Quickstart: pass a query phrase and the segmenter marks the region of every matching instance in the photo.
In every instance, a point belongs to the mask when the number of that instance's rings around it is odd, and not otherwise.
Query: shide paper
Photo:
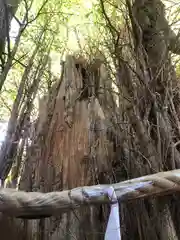
[[[105,234],[105,240],[121,240],[121,236],[120,219],[119,205],[117,197],[114,189],[113,186],[107,187],[98,186],[94,188],[89,187],[89,189],[87,188],[83,188],[83,191],[86,196],[86,197],[93,198],[99,197],[102,196],[108,196],[111,202],[111,208],[107,226]],[[139,189],[152,184],[152,182],[148,181],[149,182],[145,182],[135,183],[131,184],[126,187],[127,186],[120,187],[120,189],[118,189],[118,195],[119,201],[122,196],[137,189]]]

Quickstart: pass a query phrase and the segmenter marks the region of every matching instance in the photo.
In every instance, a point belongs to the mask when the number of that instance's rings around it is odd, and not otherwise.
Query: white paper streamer
[[[111,205],[111,209],[109,218],[105,235],[105,240],[121,240],[120,225],[119,208],[119,206],[116,194],[113,187],[109,187],[108,189],[105,189],[105,193],[106,191],[110,199],[113,203]]]
[[[91,187],[83,189],[84,194],[88,197],[92,197],[96,198],[96,197],[104,195],[108,196],[112,203],[111,204],[111,209],[109,218],[105,235],[105,240],[121,240],[120,218],[119,213],[119,206],[117,197],[114,189],[112,186],[108,187],[96,186],[96,187],[92,189]],[[131,184],[130,186],[123,186],[119,189],[117,190],[119,199],[120,198],[124,196],[123,195],[134,190],[139,189],[145,186],[150,185],[153,183],[150,181],[146,181],[148,182],[143,182]]]

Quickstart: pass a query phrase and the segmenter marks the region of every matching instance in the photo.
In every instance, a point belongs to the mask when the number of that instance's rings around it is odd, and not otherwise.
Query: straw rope
[[[40,192],[28,192],[18,191],[14,189],[2,188],[0,190],[0,212],[12,216],[17,217],[28,218],[28,219],[45,217],[54,216],[88,204],[104,204],[110,201],[106,195],[103,190],[109,187],[111,185],[95,185],[97,186],[81,187],[77,188],[60,192],[38,193]],[[156,174],[150,175],[126,181],[119,183],[112,184],[116,193],[117,197],[122,201],[126,201],[135,199],[142,198],[154,195],[161,195],[170,194],[177,191],[180,191],[180,170],[175,170],[171,171],[165,172],[160,172]]]

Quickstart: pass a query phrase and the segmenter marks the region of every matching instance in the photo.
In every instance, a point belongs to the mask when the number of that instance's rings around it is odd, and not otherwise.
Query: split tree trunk
[[[28,156],[20,183],[20,189],[31,191],[40,191],[45,192],[59,190],[71,189],[75,187],[100,183],[99,176],[110,169],[111,163],[112,144],[107,140],[106,133],[106,126],[104,123],[105,117],[97,99],[93,97],[80,100],[80,95],[82,83],[82,76],[76,67],[76,58],[67,55],[61,79],[53,86],[52,91],[42,106],[36,128],[36,134],[31,147],[28,152]],[[37,233],[44,232],[45,239],[103,239],[105,229],[102,224],[103,214],[101,207],[88,207],[65,214],[56,218],[53,217],[46,220],[35,220],[28,223],[28,229],[32,229],[32,233],[33,239],[38,239]]]

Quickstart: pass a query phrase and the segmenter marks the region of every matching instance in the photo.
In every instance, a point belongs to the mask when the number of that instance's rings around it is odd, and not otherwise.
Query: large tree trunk
[[[136,81],[137,85],[133,88],[132,82],[132,78],[127,79],[129,83],[127,92],[131,93],[132,105],[126,109],[129,123],[130,123],[136,144],[130,143],[135,152],[130,154],[133,162],[127,165],[127,172],[132,178],[141,175],[179,167],[180,154],[175,145],[179,138],[179,116],[175,106],[179,101],[179,88],[174,69],[171,62],[170,51],[179,54],[179,49],[180,43],[166,21],[165,16],[164,7],[161,1],[157,0],[149,1],[135,1],[132,8],[128,0],[126,0],[131,21],[134,43],[134,51],[136,55],[136,70],[139,77]],[[123,239],[179,239],[179,232],[174,221],[177,217],[172,209],[175,209],[177,203],[171,198],[141,201],[123,206],[122,210],[126,228],[123,234]],[[130,69],[126,67],[126,71],[124,77]],[[176,39],[176,45],[171,43]],[[175,118],[176,123],[173,122]]]
[[[104,123],[104,115],[97,99],[92,96],[90,100],[87,96],[80,99],[80,94],[82,90],[82,77],[81,72],[76,69],[76,59],[71,56],[67,56],[62,77],[53,87],[51,94],[40,102],[40,113],[36,128],[36,136],[33,140],[32,146],[29,151],[23,174],[20,183],[20,189],[31,191],[36,191],[49,192],[47,191],[70,189],[80,186],[95,184],[104,182],[104,175],[101,181],[98,176],[110,169],[112,156],[112,144],[106,139],[106,126]],[[102,224],[103,214],[101,207],[88,207],[54,218],[38,221],[36,220],[29,224],[29,228],[32,229],[33,234],[43,231],[45,234],[45,239],[102,239],[105,231]]]

